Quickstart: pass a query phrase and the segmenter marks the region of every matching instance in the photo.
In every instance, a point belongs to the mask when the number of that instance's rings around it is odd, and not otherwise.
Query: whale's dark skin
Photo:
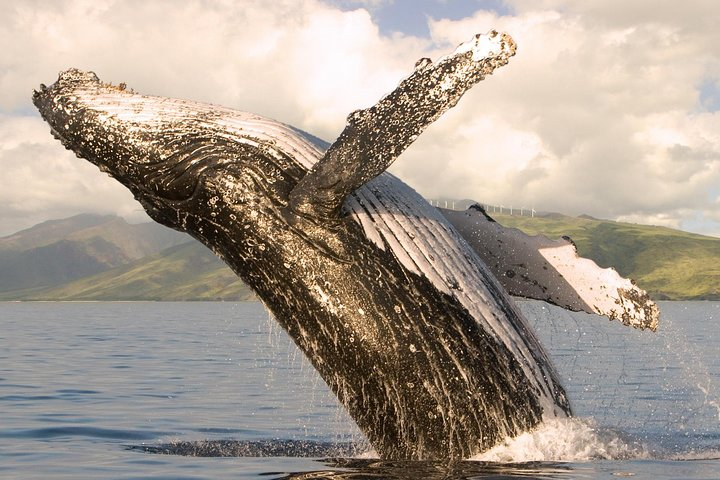
[[[419,266],[414,271],[390,240],[373,240],[352,213],[350,203],[361,204],[371,197],[390,206],[402,182],[386,176],[372,182],[428,124],[456,103],[465,90],[504,63],[514,52],[511,38],[490,34],[501,50],[482,60],[474,49],[465,47],[435,64],[423,59],[412,75],[376,106],[350,115],[347,129],[324,156],[312,138],[287,126],[244,113],[194,103],[144,96],[100,82],[94,74],[73,70],[62,73],[57,82],[34,93],[34,103],[63,144],[128,187],[155,221],[193,235],[220,256],[254,291],[319,372],[381,456],[390,459],[465,459],[538,424],[543,418],[570,415],[570,407],[550,362],[507,294],[443,219],[421,206],[414,217],[397,218],[420,231],[432,222],[433,234],[460,253],[439,263],[458,263],[458,279],[435,279]],[[433,262],[444,252],[425,252]],[[397,201],[416,201],[412,193]],[[475,44],[488,40],[477,36]]]

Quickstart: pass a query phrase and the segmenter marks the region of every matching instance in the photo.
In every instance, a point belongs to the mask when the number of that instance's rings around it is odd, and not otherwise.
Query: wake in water
[[[507,440],[487,451],[469,459],[470,463],[495,464],[536,464],[581,463],[602,460],[711,460],[720,458],[720,449],[717,445],[694,448],[684,444],[685,450],[649,443],[648,439],[640,439],[619,430],[597,426],[593,419],[570,418],[548,420],[540,427]],[[398,462],[383,462],[365,443],[278,439],[249,441],[233,440],[177,441],[154,445],[131,445],[126,448],[147,453],[201,457],[286,457],[328,459],[332,457],[336,461],[376,464],[394,465]],[[425,466],[442,462],[418,462]]]
[[[236,440],[175,441],[156,445],[128,445],[127,449],[141,451],[146,453],[200,457],[287,457],[304,458],[355,457],[366,450],[366,446],[350,442],[341,443],[317,441],[280,439],[247,441]]]

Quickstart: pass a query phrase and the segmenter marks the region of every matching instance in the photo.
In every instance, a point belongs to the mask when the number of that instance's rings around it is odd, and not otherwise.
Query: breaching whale
[[[332,145],[285,124],[248,113],[193,102],[140,95],[121,86],[101,82],[95,74],[72,69],[61,73],[56,83],[35,92],[32,99],[55,136],[67,147],[126,186],[155,221],[193,235],[220,256],[253,290],[318,371],[381,456],[390,459],[455,459],[468,457],[539,424],[543,419],[571,415],[570,405],[550,361],[505,289],[517,294],[546,300],[577,310],[596,311],[635,325],[654,327],[658,312],[645,294],[610,271],[607,287],[582,294],[572,288],[573,277],[597,283],[597,266],[574,268],[574,251],[563,257],[571,267],[562,270],[549,252],[566,252],[569,244],[552,244],[501,229],[478,210],[451,214],[434,208],[400,180],[384,171],[425,128],[459,100],[464,92],[514,55],[516,46],[509,36],[494,32],[477,36],[437,62],[421,59],[410,76],[372,107],[349,114],[345,130]],[[533,259],[514,276],[495,257],[521,254]],[[484,244],[478,229],[491,233],[494,243],[513,238],[518,251],[504,251]]]

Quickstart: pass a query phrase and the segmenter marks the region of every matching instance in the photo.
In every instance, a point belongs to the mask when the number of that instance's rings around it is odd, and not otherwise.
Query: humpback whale
[[[573,278],[598,283],[597,266],[578,265],[571,246],[523,238],[519,232],[505,233],[478,210],[452,214],[435,209],[405,183],[384,171],[427,126],[456,104],[465,91],[510,60],[516,48],[511,36],[494,32],[476,36],[440,60],[421,59],[407,78],[374,106],[351,113],[339,138],[330,145],[296,128],[249,113],[188,101],[147,96],[99,80],[94,73],[71,69],[61,73],[56,82],[34,92],[33,101],[62,145],[94,164],[128,188],[155,221],[190,234],[214,251],[247,283],[307,357],[383,459],[460,459],[481,452],[550,418],[571,416],[571,406],[550,360],[506,290],[514,294],[547,300],[577,310],[595,311],[636,326],[654,328],[658,311],[642,291],[609,272],[605,289],[574,290]],[[510,267],[495,260],[505,255],[526,255],[534,259],[511,277],[525,281],[508,284]],[[477,229],[491,232],[494,245],[513,238],[516,246],[505,252],[486,245]]]

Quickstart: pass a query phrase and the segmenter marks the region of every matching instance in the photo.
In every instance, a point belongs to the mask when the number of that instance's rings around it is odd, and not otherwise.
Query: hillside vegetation
[[[112,269],[158,253],[167,248],[191,240],[188,236],[154,223],[129,224],[120,217],[84,214],[65,219],[48,221],[6,237],[0,238],[0,298],[24,298],[24,292],[35,290],[72,281]]]
[[[155,223],[129,224],[120,217],[84,214],[65,219],[48,221],[0,239],[0,300],[244,300],[253,298],[253,294],[224,263],[202,245],[188,236]]]
[[[222,300],[240,301],[254,299],[253,293],[231,270],[208,249],[198,242],[193,241],[166,250],[160,253],[126,265],[39,292],[28,292],[27,298],[54,300],[158,300],[171,301]]]
[[[111,216],[82,215],[68,219],[51,221],[0,239],[0,300],[246,300],[254,298],[252,293],[229,268],[206,248],[188,236],[153,223],[130,225],[120,218]],[[553,214],[531,217],[492,213],[493,217],[503,225],[520,229],[531,235],[543,234],[551,238],[570,236],[576,244],[580,254],[605,267],[613,267],[623,275],[632,278],[654,298],[675,300],[706,299],[720,300],[720,239],[664,228]]]

